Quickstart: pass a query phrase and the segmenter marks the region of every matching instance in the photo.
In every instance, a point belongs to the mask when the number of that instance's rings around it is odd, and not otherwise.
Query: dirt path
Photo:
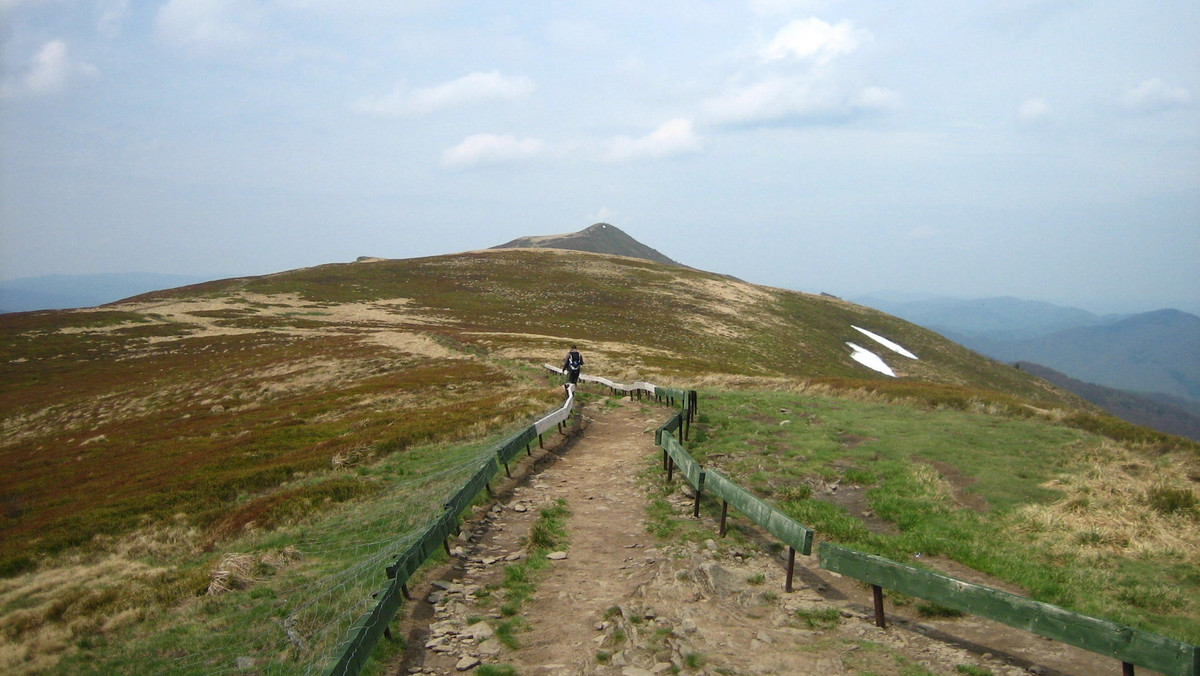
[[[519,479],[498,490],[495,504],[463,528],[452,563],[435,572],[436,581],[412,589],[418,600],[402,609],[401,628],[409,647],[388,670],[389,674],[452,674],[469,672],[481,664],[510,665],[520,675],[620,674],[626,676],[654,674],[988,674],[1014,676],[1021,674],[1121,674],[1121,663],[972,617],[919,621],[912,607],[888,607],[890,627],[874,627],[869,591],[856,583],[819,569],[815,558],[799,556],[793,594],[784,593],[785,561],[769,552],[771,540],[739,520],[734,523],[744,537],[717,539],[714,519],[701,517],[707,536],[660,540],[647,530],[647,486],[638,477],[656,455],[652,431],[668,415],[665,409],[626,401],[586,412],[582,429],[513,472]],[[515,635],[519,649],[507,648],[492,632],[504,621],[496,591],[482,591],[503,581],[505,566],[524,557],[524,537],[542,509],[564,499],[569,510],[567,558],[554,560],[537,580],[537,593],[520,608],[525,628]],[[669,498],[678,519],[690,520],[691,502],[681,487]]]

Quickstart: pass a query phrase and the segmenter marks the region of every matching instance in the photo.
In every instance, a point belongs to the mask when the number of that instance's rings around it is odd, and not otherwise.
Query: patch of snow
[[[852,325],[852,328],[862,333],[882,345],[897,353],[914,360],[918,360],[917,356],[905,348],[894,342],[865,329]]]
[[[873,370],[892,377],[896,377],[894,372],[886,363],[883,359],[874,353],[854,343],[848,342],[846,344],[853,349],[852,359]]]

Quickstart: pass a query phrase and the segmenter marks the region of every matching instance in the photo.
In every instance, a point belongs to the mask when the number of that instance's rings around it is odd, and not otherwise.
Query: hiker
[[[578,384],[581,368],[584,363],[584,361],[576,345],[573,344],[564,361],[563,369],[568,378],[568,382],[572,385]]]

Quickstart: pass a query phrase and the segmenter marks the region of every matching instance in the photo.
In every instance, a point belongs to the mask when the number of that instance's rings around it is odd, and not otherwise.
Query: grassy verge
[[[525,542],[526,556],[522,561],[505,566],[503,582],[484,587],[483,593],[477,595],[479,605],[484,608],[491,608],[499,604],[499,613],[504,617],[495,628],[497,639],[511,650],[517,650],[520,646],[517,634],[528,629],[528,623],[520,616],[521,606],[536,592],[536,584],[541,574],[548,566],[548,554],[557,551],[565,551],[569,542],[566,526],[566,519],[570,513],[565,500],[559,499],[554,506],[541,510],[538,520],[532,525]]]
[[[260,673],[320,673],[338,653],[338,644],[385,580],[384,567],[401,551],[443,501],[470,473],[505,432],[466,444],[418,446],[383,458],[374,464],[345,469],[339,474],[376,486],[368,499],[350,499],[337,507],[270,530],[245,530],[213,552],[194,552],[190,559],[177,550],[154,555],[111,552],[80,559],[76,564],[48,567],[44,573],[0,581],[4,638],[20,640],[6,648],[6,658],[24,670],[51,669],[64,673],[159,673],[200,674],[247,669]],[[154,599],[161,585],[177,577],[192,581],[188,590],[168,603]],[[386,640],[380,643],[380,659],[403,648]],[[430,561],[434,566],[446,560],[440,549]]]
[[[1033,598],[1192,642],[1200,641],[1200,513],[1188,474],[1188,454],[1160,454],[1161,449],[1123,445],[1072,427],[1030,417],[944,406],[908,405],[804,393],[726,392],[702,394],[701,435],[690,451],[703,465],[717,467],[826,538],[916,565],[944,556],[1023,590]]]

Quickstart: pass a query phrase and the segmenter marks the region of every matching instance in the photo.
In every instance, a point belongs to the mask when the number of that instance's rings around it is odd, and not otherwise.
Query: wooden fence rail
[[[678,468],[682,477],[696,490],[692,516],[698,517],[703,494],[706,489],[713,495],[723,501],[719,533],[723,537],[726,532],[728,509],[730,505],[744,514],[753,522],[789,546],[785,591],[792,592],[796,552],[811,556],[814,531],[784,514],[744,489],[718,471],[704,468],[692,458],[680,442],[672,433],[681,431],[686,415],[681,411],[656,430],[656,442],[663,448],[663,463],[668,482],[673,479],[674,471]]]
[[[828,543],[822,543],[819,552],[820,567],[871,584],[875,599],[876,624],[881,627],[887,625],[883,613],[882,592],[885,588],[933,602],[942,606],[995,621],[1120,660],[1125,674],[1132,674],[1134,665],[1140,666],[1174,676],[1197,676],[1200,672],[1200,649],[1193,645],[1112,622],[1094,618],[992,588],[975,584]]]

